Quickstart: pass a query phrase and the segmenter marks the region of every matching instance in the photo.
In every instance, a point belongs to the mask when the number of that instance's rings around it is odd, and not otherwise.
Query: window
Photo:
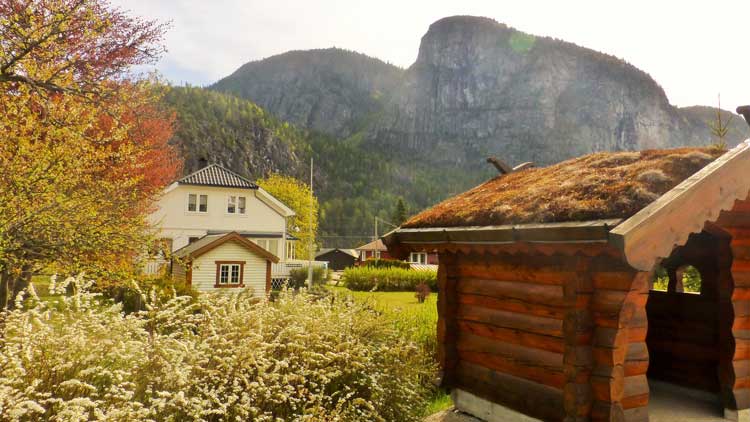
[[[244,261],[216,261],[217,266],[215,287],[244,287],[243,279],[244,265]]]
[[[187,208],[189,212],[194,212],[207,213],[207,195],[203,194],[188,194],[188,206]]]
[[[651,290],[667,292],[670,291],[677,293],[681,293],[700,294],[702,285],[702,277],[700,273],[694,266],[688,265],[684,265],[677,268],[672,268],[671,271],[659,265],[655,272],[653,284]]]
[[[289,259],[295,259],[296,257],[296,246],[295,241],[287,241],[287,251],[286,258]]]
[[[227,214],[246,214],[246,197],[242,196],[237,196],[232,195],[228,196],[227,209]]]
[[[409,262],[411,263],[422,264],[426,264],[427,260],[427,254],[423,252],[412,252],[410,255]]]

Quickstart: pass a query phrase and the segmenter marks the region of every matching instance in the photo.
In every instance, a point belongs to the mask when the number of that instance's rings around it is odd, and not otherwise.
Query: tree
[[[392,217],[393,223],[399,226],[405,222],[407,218],[407,214],[406,207],[402,198],[399,198],[398,200]]]
[[[104,270],[130,264],[148,239],[146,217],[158,192],[180,169],[179,154],[166,143],[171,136],[173,113],[159,107],[160,92],[150,80],[130,80],[128,68],[154,60],[162,49],[158,45],[164,26],[129,17],[105,3],[91,0],[0,0],[0,125],[3,129],[3,140],[0,144],[0,307],[13,304],[9,297],[25,287],[33,273],[51,267],[68,273],[89,269]]]
[[[726,138],[730,128],[729,126],[734,116],[730,114],[729,118],[724,122],[722,118],[721,100],[719,94],[718,101],[718,107],[716,110],[716,120],[713,122],[709,122],[709,127],[712,133],[716,139],[714,143],[715,146],[721,149],[726,149],[727,145]]]
[[[258,185],[294,211],[296,215],[287,220],[287,229],[289,233],[300,239],[296,247],[297,255],[305,259],[309,256],[309,246],[312,242],[315,249],[315,239],[318,228],[318,220],[319,206],[317,198],[312,195],[308,185],[292,177],[277,174],[273,174],[268,177],[257,181]],[[312,220],[310,211],[312,206]]]

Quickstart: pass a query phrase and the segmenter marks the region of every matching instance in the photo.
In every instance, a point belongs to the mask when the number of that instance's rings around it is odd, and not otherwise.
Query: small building
[[[279,258],[254,242],[235,232],[230,233],[207,235],[174,252],[172,259],[172,276],[174,280],[183,282],[200,292],[230,291],[235,292],[239,289],[251,289],[254,295],[263,296],[271,291],[272,272],[272,264],[278,262]]]
[[[381,239],[376,240],[361,246],[355,249],[359,258],[359,263],[363,263],[369,259],[394,259]],[[412,264],[425,265],[438,265],[438,255],[436,250],[428,249],[413,250],[407,256],[403,257],[405,261]]]
[[[692,402],[696,391],[715,402],[718,418],[750,421],[750,140],[725,153],[709,147],[593,154],[544,168],[531,168],[502,175],[419,214],[383,238],[393,256],[405,258],[412,252],[434,247],[439,252],[438,343],[443,385],[451,389],[457,408],[490,421],[513,420],[513,411],[546,421],[649,421],[651,389],[666,382],[670,392]],[[696,293],[685,292],[678,275],[690,266],[700,274],[700,287]],[[655,290],[655,273],[667,274],[668,286],[662,291]]]
[[[356,264],[359,256],[356,250],[352,249],[330,248],[323,248],[316,255],[316,261],[324,261],[328,262],[328,268],[337,271],[341,271],[347,268],[352,267]]]

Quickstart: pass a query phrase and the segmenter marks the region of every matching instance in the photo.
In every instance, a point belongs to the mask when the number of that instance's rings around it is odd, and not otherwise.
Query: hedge
[[[354,291],[368,291],[372,290],[387,291],[414,291],[417,285],[424,283],[428,285],[435,292],[437,288],[437,272],[430,270],[418,270],[395,268],[354,267],[346,269],[343,274],[343,279],[345,286]]]

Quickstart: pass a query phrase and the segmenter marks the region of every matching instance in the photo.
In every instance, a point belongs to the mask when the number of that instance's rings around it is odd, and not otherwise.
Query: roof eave
[[[609,232],[624,220],[620,219],[607,219],[581,222],[505,225],[487,226],[449,227],[425,228],[400,228],[387,233],[383,238],[386,245],[405,244],[425,245],[436,244],[508,244],[519,242],[546,243],[597,242],[607,242],[609,238]]]

